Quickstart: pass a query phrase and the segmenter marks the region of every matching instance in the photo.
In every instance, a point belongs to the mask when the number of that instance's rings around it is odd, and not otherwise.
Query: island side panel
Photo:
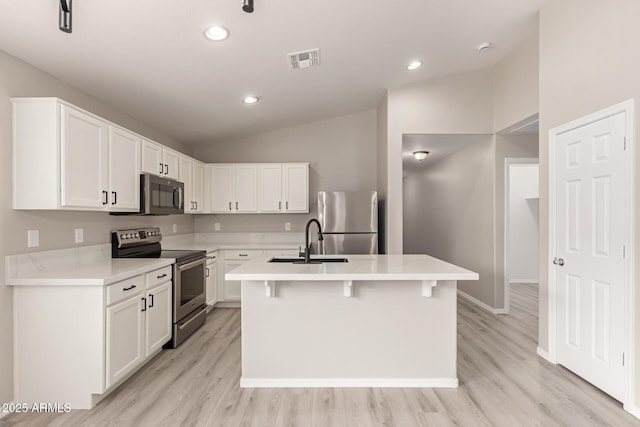
[[[439,281],[430,298],[422,296],[421,281],[353,281],[353,297],[345,297],[343,282],[302,281],[298,282],[276,282],[274,297],[266,297],[264,281],[242,281],[242,387],[380,386],[457,387],[456,360],[456,281]]]

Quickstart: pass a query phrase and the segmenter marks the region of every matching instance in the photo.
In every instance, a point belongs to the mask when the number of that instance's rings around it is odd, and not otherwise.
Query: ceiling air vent
[[[294,70],[299,69],[303,69],[312,67],[320,64],[320,48],[310,50],[298,52],[288,54],[290,67]]]

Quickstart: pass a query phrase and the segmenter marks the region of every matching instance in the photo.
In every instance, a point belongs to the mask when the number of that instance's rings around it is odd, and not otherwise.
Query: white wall
[[[5,271],[4,260],[5,255],[75,246],[73,236],[75,227],[84,228],[85,245],[109,243],[111,229],[145,225],[159,225],[165,234],[171,233],[172,224],[176,223],[180,233],[193,232],[193,222],[188,215],[151,218],[110,216],[105,213],[58,212],[42,211],[14,211],[11,207],[11,119],[12,115],[10,97],[27,96],[53,96],[61,98],[157,141],[190,154],[188,149],[179,143],[81,92],[73,87],[5,53],[0,51],[0,242],[0,317],[0,402],[8,402],[13,399],[12,290],[4,284]],[[28,229],[40,229],[40,248],[26,248],[26,234]]]
[[[548,192],[549,158],[548,133],[549,129],[630,98],[636,98],[636,169],[640,163],[640,154],[638,132],[640,121],[640,50],[637,45],[640,38],[640,26],[637,21],[640,16],[640,2],[636,0],[553,0],[545,3],[540,12],[540,233],[540,289],[539,346],[544,350],[548,349],[548,281],[549,267],[553,254],[548,253]],[[640,204],[640,185],[636,184],[635,205],[635,266],[640,265]],[[636,339],[636,366],[640,366],[640,339]],[[640,308],[640,292],[636,291],[636,313]],[[640,374],[634,379],[636,387],[640,391]],[[635,404],[640,408],[640,393],[637,393]],[[635,276],[637,281],[638,271],[636,266]]]
[[[290,222],[292,232],[304,231],[304,226],[308,219],[317,216],[317,192],[322,190],[340,191],[376,190],[377,184],[376,172],[377,166],[377,114],[376,109],[261,134],[239,140],[223,142],[195,147],[195,156],[206,163],[295,162],[310,162],[310,214],[248,214],[226,215],[222,214],[198,216],[195,220],[195,230],[202,232],[213,232],[215,222],[221,223],[221,231],[246,232],[271,231],[285,231],[284,224]]]
[[[494,137],[488,134],[483,140],[453,154],[426,168],[405,177],[403,194],[404,206],[404,254],[424,253],[479,273],[480,281],[458,281],[458,288],[493,307],[495,298],[494,249],[494,227],[493,204],[494,193],[493,176],[495,167],[494,146]]]
[[[508,265],[509,278],[511,283],[538,283],[538,252],[539,248],[538,241],[538,210],[539,194],[538,190],[539,168],[537,164],[511,164],[509,168],[509,234]]]

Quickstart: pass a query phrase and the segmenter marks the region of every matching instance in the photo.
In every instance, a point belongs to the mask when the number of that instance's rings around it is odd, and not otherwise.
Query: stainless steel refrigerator
[[[320,247],[320,253],[327,254],[378,254],[378,217],[377,192],[373,191],[347,192],[330,192],[320,191],[318,195],[318,218],[321,224],[324,239]]]

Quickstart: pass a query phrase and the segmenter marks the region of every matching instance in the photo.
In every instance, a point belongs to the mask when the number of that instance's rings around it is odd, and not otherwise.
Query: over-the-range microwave
[[[151,174],[145,173],[140,175],[140,211],[137,213],[114,212],[113,215],[159,215],[184,214],[184,184],[181,182],[158,176]]]

